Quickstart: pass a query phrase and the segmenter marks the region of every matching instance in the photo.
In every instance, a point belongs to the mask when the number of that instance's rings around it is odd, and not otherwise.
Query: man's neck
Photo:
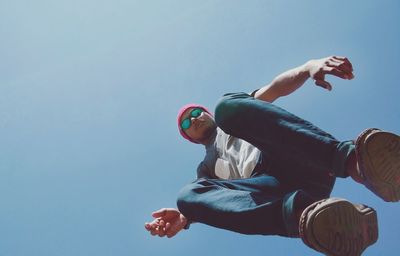
[[[217,127],[214,128],[216,129],[211,130],[210,134],[206,136],[205,137],[205,138],[200,141],[200,144],[204,144],[202,145],[206,146],[212,143],[215,139],[217,132]]]

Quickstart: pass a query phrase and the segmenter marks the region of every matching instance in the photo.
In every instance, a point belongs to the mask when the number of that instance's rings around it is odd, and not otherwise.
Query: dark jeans
[[[217,105],[215,112],[215,120],[218,126],[225,132],[233,136],[246,140],[262,151],[262,157],[259,165],[253,173],[252,178],[231,180],[200,179],[184,187],[179,194],[177,203],[180,211],[190,220],[241,233],[250,234],[279,235],[293,237],[298,236],[298,213],[308,205],[317,200],[329,197],[333,187],[336,177],[347,177],[345,166],[347,158],[354,150],[354,143],[350,141],[339,142],[334,137],[302,119],[270,103],[256,99],[245,93],[225,94]]]

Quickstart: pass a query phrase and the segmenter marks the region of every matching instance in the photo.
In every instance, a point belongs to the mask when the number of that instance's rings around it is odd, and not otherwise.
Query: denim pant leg
[[[283,184],[273,177],[266,175],[260,175],[246,179],[225,180],[209,179],[200,179],[184,187],[179,194],[177,204],[181,213],[193,222],[198,222],[244,234],[280,235],[290,237],[298,237],[298,220],[295,213],[298,209],[303,209],[314,201],[309,196],[301,190],[295,191]]]
[[[278,155],[291,158],[295,160],[328,172],[332,172],[336,177],[347,177],[345,166],[347,158],[354,150],[354,143],[350,141],[339,142],[334,137],[318,128],[309,122],[302,119],[270,103],[256,99],[245,93],[232,93],[225,95],[218,103],[215,112],[215,119],[218,126],[227,133],[233,136],[246,140],[260,149],[265,152],[273,152]]]

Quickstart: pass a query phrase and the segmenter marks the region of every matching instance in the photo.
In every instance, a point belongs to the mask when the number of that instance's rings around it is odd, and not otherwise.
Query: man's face
[[[183,114],[181,120],[187,119],[188,117],[191,123],[190,127],[184,130],[185,133],[191,138],[197,142],[202,142],[207,139],[213,133],[216,128],[216,125],[214,120],[212,116],[206,112],[204,111],[197,117],[191,117],[191,113],[193,109],[197,109],[195,108],[188,108]]]

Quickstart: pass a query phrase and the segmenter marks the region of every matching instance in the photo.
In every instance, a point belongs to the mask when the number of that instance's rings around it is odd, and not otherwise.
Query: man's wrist
[[[311,71],[313,66],[315,62],[315,60],[310,60],[308,61],[304,64],[302,66],[302,70],[307,76],[307,78],[310,78],[311,76],[310,71]]]
[[[182,214],[181,213],[180,217],[183,223],[184,224],[183,229],[189,229],[191,222]]]

